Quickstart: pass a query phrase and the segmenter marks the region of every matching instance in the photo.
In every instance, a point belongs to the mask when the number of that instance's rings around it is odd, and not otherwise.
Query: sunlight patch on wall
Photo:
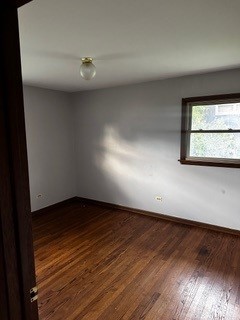
[[[122,139],[117,129],[111,126],[106,126],[104,130],[104,135],[100,147],[102,152],[96,156],[95,161],[102,169],[110,175],[114,176],[115,178],[119,177],[123,175],[128,178],[137,180],[141,179],[140,173],[137,167],[137,163],[142,160],[144,162],[144,156],[141,151],[136,148],[132,142],[132,144]]]

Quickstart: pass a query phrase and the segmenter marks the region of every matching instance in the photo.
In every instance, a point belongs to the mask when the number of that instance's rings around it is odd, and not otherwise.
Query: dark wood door
[[[1,319],[24,320],[38,320],[37,301],[31,302],[30,289],[36,286],[32,232],[32,220],[31,215],[26,142],[22,83],[18,27],[17,4],[21,1],[7,0],[3,0],[0,4],[0,260],[0,290],[1,296],[0,300],[1,314]]]

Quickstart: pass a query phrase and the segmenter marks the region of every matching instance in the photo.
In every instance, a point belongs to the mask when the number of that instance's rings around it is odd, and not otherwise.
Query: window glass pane
[[[240,129],[240,103],[229,103],[227,104],[205,105],[202,106],[198,105],[192,107],[192,124],[191,126],[192,130],[197,130],[201,129],[206,130],[219,130],[236,129]]]
[[[240,159],[240,133],[192,133],[190,136],[190,151],[189,153],[190,157],[200,157],[219,158]]]

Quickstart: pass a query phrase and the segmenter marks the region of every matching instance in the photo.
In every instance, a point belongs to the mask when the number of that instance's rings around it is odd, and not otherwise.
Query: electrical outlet
[[[157,196],[156,195],[155,200],[160,201],[162,201],[162,197],[161,196]]]

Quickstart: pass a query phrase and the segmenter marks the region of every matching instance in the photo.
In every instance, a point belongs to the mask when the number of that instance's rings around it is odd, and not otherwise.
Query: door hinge
[[[38,299],[38,287],[36,286],[30,289],[30,301],[33,302]]]

